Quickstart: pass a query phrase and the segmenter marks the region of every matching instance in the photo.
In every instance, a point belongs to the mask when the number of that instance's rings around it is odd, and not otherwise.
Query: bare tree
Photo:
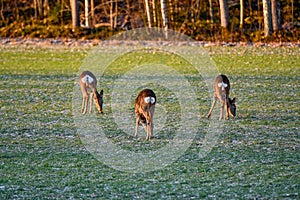
[[[34,5],[34,17],[37,18],[38,16],[37,2],[37,0],[34,0],[33,4],[34,3],[33,7]]]
[[[195,13],[196,9],[194,5],[194,3],[195,2],[191,1],[190,8],[190,16],[189,16],[191,21],[194,26],[195,24],[195,18],[196,14]]]
[[[33,2],[34,4],[35,18],[41,18],[47,15],[49,10],[49,7],[48,0],[34,0]]]
[[[271,8],[271,4],[270,0],[263,0],[263,7],[264,23],[264,32],[265,36],[269,36],[272,32],[273,31],[272,24]]]
[[[42,16],[43,14],[43,8],[42,1],[40,0],[34,0],[34,4],[35,18],[38,18]]]
[[[117,22],[118,12],[118,3],[116,0],[115,4],[115,8],[114,19],[114,25],[113,23],[114,26],[114,30],[117,26]]]
[[[279,22],[280,24],[279,15],[279,1],[275,0],[272,0],[271,3],[272,19],[273,30],[275,31],[278,30],[278,29],[280,25]]]
[[[48,0],[44,0],[43,7],[43,12],[45,18],[48,14],[50,10],[50,8]]]
[[[240,28],[243,28],[244,18],[244,0],[240,0]]]
[[[148,23],[148,27],[151,28],[151,15],[150,11],[149,2],[148,0],[145,0],[145,4],[147,16]]]
[[[131,1],[130,0],[126,0],[127,10],[127,14],[130,15],[131,15]]]
[[[7,20],[5,18],[3,13],[4,9],[4,4],[3,0],[1,0],[1,8],[0,13],[2,21],[3,22],[5,23],[5,26],[7,26]]]
[[[161,0],[161,10],[163,23],[163,27],[165,30],[166,32],[168,28],[168,24],[167,9],[166,0]]]
[[[89,0],[85,0],[85,25],[86,27],[90,27],[89,18]]]
[[[253,15],[252,4],[252,0],[248,0],[249,8],[249,15],[252,16]]]
[[[43,5],[42,0],[37,0],[38,5],[37,3],[38,7],[38,13],[39,17],[42,17],[43,15]]]
[[[173,1],[171,0],[169,0],[169,13],[170,19],[169,26],[171,24],[172,25],[173,23],[173,27],[174,26],[173,22],[174,24],[174,12]]]
[[[95,23],[96,25],[95,14],[95,4],[94,0],[91,0],[91,19],[92,25],[94,28]]]
[[[292,24],[294,24],[294,0],[291,0],[291,12],[292,20]]]
[[[209,13],[211,20],[211,28],[213,28],[214,24],[214,15],[213,4],[212,0],[209,0]]]
[[[79,10],[78,1],[76,0],[70,0],[72,15],[72,27],[73,31],[78,27],[80,26],[79,17]]]
[[[154,0],[152,0],[152,11],[153,15],[152,13],[153,24],[151,25],[156,26],[157,25],[157,21],[156,8],[156,1]]]
[[[198,20],[200,18],[201,8],[201,4],[200,0],[197,0],[196,3],[196,10],[197,8],[196,13],[195,20]]]
[[[221,27],[225,29],[228,29],[229,20],[229,16],[228,9],[227,0],[219,0],[220,5],[221,21]]]
[[[113,16],[113,0],[110,0],[110,25],[112,31],[114,29]]]

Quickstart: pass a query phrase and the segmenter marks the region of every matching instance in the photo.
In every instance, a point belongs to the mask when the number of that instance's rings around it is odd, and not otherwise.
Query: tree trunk
[[[279,11],[278,7],[277,0],[272,0],[271,3],[272,19],[273,30],[275,31],[278,30],[279,26],[278,13],[278,9]]]
[[[95,4],[94,0],[91,0],[91,18],[92,24],[91,24],[93,28],[96,22],[95,17]]]
[[[42,0],[34,0],[34,12],[35,10],[34,14],[35,13],[34,15],[36,19],[41,19],[43,16],[43,5]]]
[[[43,13],[44,17],[47,17],[50,10],[49,4],[48,0],[44,0],[43,7]]]
[[[64,1],[61,1],[60,12],[59,16],[61,17],[61,23],[63,26],[64,22],[64,18],[61,16],[63,16],[64,8]],[[59,3],[59,2],[58,1],[58,3]]]
[[[278,23],[277,21],[278,27],[279,30],[281,26],[281,8],[280,10],[281,6],[280,1],[277,1],[277,6],[278,10],[277,11],[277,15]]]
[[[249,14],[252,18],[253,13],[252,8],[252,0],[250,0],[248,1],[249,7]]]
[[[113,29],[114,24],[113,21],[113,0],[110,0],[110,27],[112,31]]]
[[[212,0],[209,0],[209,13],[211,20],[211,28],[213,28],[214,24],[214,15],[213,4]]]
[[[4,6],[3,0],[1,0],[1,8],[0,13],[2,21],[3,22],[5,23],[5,26],[9,25],[7,24],[7,20],[5,18],[3,14]]]
[[[294,26],[294,0],[291,0],[291,5],[292,3],[291,7],[291,11],[292,23]]]
[[[114,30],[117,26],[117,22],[118,12],[118,3],[116,0],[115,4],[115,8],[114,19]]]
[[[262,29],[262,25],[260,24],[262,24],[262,20],[259,19],[262,18],[263,20],[263,17],[261,17],[260,2],[260,0],[257,0],[257,10],[258,24],[258,29],[261,30]]]
[[[263,7],[264,23],[264,32],[265,36],[269,36],[272,32],[273,31],[272,24],[271,7],[270,0],[263,0]]]
[[[244,18],[243,13],[244,15],[244,0],[240,0],[240,28],[242,29],[243,28]]]
[[[130,4],[131,1],[130,0],[126,0],[127,9],[127,13],[130,17],[131,13],[131,2]]]
[[[174,27],[174,14],[173,1],[171,0],[169,0],[169,12],[170,20],[169,25],[172,24],[170,25]]]
[[[225,29],[228,29],[229,19],[229,15],[228,11],[227,0],[219,0],[220,5],[221,21],[221,27]]]
[[[72,13],[72,28],[74,32],[76,28],[80,26],[79,17],[79,10],[78,1],[76,0],[70,0],[71,7]]]
[[[167,11],[166,4],[166,0],[161,0],[161,10],[163,23],[163,27],[165,31],[166,37],[167,39],[168,35],[167,37],[168,26],[168,22]]]
[[[195,17],[195,12],[194,14],[195,11],[194,4],[191,0],[190,13],[190,19],[192,23],[193,26],[195,26],[195,19],[194,21]]]
[[[154,0],[152,0],[152,10],[153,16],[152,14],[153,24],[152,24],[154,27],[158,25],[157,24],[156,9],[156,1]]]
[[[43,17],[43,7],[42,0],[37,0],[38,12],[38,16],[39,18]]]
[[[196,7],[197,10],[196,11],[195,21],[199,20],[200,19],[201,11],[201,4],[200,0],[197,0],[196,5],[197,9]]]
[[[85,0],[84,4],[85,2],[84,6],[85,4],[85,25],[86,27],[90,27],[89,20],[89,0]]]
[[[145,4],[147,16],[148,23],[148,27],[151,28],[151,15],[149,5],[149,1],[147,0],[145,0]]]
[[[34,0],[34,16],[36,20],[38,16],[38,14],[37,1],[39,0]]]

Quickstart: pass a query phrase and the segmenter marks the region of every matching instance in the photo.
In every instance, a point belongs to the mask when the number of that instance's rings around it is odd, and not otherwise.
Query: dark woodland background
[[[71,38],[104,39],[113,35],[121,31],[125,31],[131,29],[145,27],[164,27],[181,32],[189,36],[198,41],[263,42],[299,42],[300,34],[300,0],[0,0],[0,37],[50,38]],[[224,22],[222,18],[227,15],[228,19]],[[264,6],[269,4],[269,9]]]

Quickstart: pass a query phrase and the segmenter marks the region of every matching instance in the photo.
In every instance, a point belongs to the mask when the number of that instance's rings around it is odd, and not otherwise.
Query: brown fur
[[[219,118],[220,120],[224,118],[224,108],[225,106],[226,115],[226,119],[229,119],[229,115],[234,116],[236,115],[236,109],[235,102],[235,98],[231,99],[229,97],[230,86],[230,82],[226,75],[220,75],[216,77],[214,84],[214,99],[210,110],[207,116],[208,118],[210,117],[217,101],[219,98],[221,106],[220,116]],[[228,84],[227,85],[227,87],[223,87],[223,89],[217,84],[222,83]]]
[[[156,95],[155,94],[152,90],[148,89],[145,89],[141,91],[135,101],[135,107],[136,121],[136,125],[135,136],[138,137],[138,126],[140,122],[143,126],[147,134],[146,139],[146,140],[150,140],[153,132],[153,117],[155,109],[156,99]],[[155,100],[155,102],[154,103],[148,102],[150,103],[146,103],[145,100],[146,97],[153,97]]]
[[[87,106],[89,97],[90,95],[90,114],[92,111],[92,101],[94,100],[95,105],[100,114],[101,112],[102,114],[103,98],[103,90],[101,90],[100,94],[98,93],[96,88],[97,84],[97,80],[93,73],[89,71],[83,71],[79,78],[79,83],[80,85],[83,98],[81,111],[84,115],[87,111]],[[92,80],[85,80],[85,82],[82,81],[86,76],[91,77]]]

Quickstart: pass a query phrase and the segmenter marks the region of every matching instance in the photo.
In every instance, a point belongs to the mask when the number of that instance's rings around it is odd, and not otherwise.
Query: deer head
[[[93,97],[94,98],[94,102],[98,111],[100,112],[98,113],[102,113],[103,99],[103,90],[101,90],[100,93],[100,95],[96,90]]]
[[[236,115],[236,105],[235,104],[236,98],[230,99],[232,98],[228,98],[228,100],[229,114],[233,117],[237,116]]]

